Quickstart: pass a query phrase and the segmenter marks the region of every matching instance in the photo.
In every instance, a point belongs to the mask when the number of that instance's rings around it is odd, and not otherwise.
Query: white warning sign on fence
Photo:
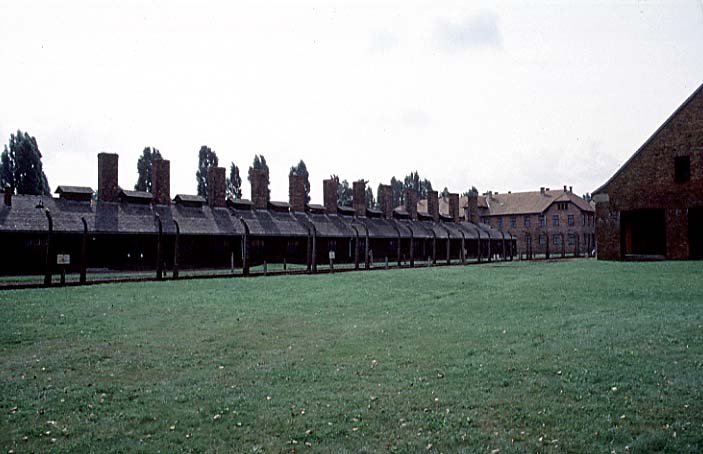
[[[56,264],[60,265],[69,265],[70,263],[70,254],[57,254]]]
[[[329,251],[329,259],[331,260],[335,260],[335,251]]]

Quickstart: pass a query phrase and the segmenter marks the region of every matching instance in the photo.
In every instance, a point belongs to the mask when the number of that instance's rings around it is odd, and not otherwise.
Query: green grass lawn
[[[8,451],[279,452],[509,452],[701,452],[703,440],[703,262],[615,263],[578,260],[553,263],[530,262],[350,273],[171,282],[151,282],[0,292],[0,393],[0,448]]]

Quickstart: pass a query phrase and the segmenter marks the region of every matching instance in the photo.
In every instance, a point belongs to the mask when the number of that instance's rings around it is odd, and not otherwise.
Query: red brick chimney
[[[474,191],[469,191],[467,198],[467,210],[466,217],[467,221],[472,222],[470,223],[478,224],[479,220],[478,211],[478,193]]]
[[[363,180],[359,180],[354,182],[353,183],[353,206],[356,216],[366,216],[366,208],[365,190],[366,182]]]
[[[455,193],[450,193],[448,202],[449,204],[449,214],[452,218],[455,223],[459,223],[459,213],[460,209],[459,204],[459,194]]]
[[[389,185],[380,185],[379,201],[383,215],[387,219],[393,218],[393,210],[394,208],[392,204],[392,187]]]
[[[220,207],[226,207],[226,183],[225,179],[226,169],[222,167],[209,167],[207,175],[208,183],[208,204],[211,208]]]
[[[416,190],[407,188],[409,189],[405,189],[405,208],[411,219],[416,220],[417,218],[417,195]]]
[[[427,210],[428,214],[432,217],[435,222],[439,221],[439,211],[438,192],[433,190],[432,191],[428,191],[427,196]]]
[[[305,179],[303,176],[295,175],[289,175],[289,201],[291,212],[305,212]]]
[[[327,179],[323,181],[323,201],[327,214],[335,214],[338,212],[337,195],[337,182],[333,179]]]
[[[171,203],[170,192],[170,161],[162,159],[154,159],[152,162],[152,193],[154,196],[154,203],[157,204],[169,205]]]
[[[267,209],[269,200],[268,173],[266,170],[258,169],[251,169],[251,197],[253,204],[256,209]]]
[[[117,202],[119,198],[118,173],[118,155],[116,154],[103,152],[98,154],[98,200],[108,202]]]
[[[8,207],[12,205],[12,200],[13,194],[15,189],[10,186],[7,186],[4,191],[4,205]]]

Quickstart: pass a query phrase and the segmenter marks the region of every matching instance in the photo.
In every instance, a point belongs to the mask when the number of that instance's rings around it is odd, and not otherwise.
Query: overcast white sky
[[[349,181],[364,178],[374,187],[416,169],[437,188],[461,193],[475,184],[480,190],[513,191],[572,185],[579,194],[598,188],[703,81],[703,1],[517,1],[513,2],[443,1],[241,1],[219,2],[159,1],[0,1],[0,140],[5,144],[18,128],[36,137],[44,157],[44,167],[52,189],[61,184],[97,186],[97,152],[106,151],[120,154],[120,186],[131,189],[136,181],[136,160],[145,146],[156,146],[171,163],[171,194],[196,192],[197,151],[205,143],[216,152],[223,167],[234,161],[242,169],[244,196],[251,196],[245,173],[255,154],[264,154],[270,165],[272,199],[287,200],[288,168],[303,158],[310,172],[313,202],[322,202],[322,180],[333,173]]]

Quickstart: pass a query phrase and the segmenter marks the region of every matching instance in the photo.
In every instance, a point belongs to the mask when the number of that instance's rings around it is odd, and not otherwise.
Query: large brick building
[[[673,259],[703,258],[703,245],[700,238],[703,231],[703,84],[687,99],[606,183],[593,193],[596,204],[596,231],[599,259],[613,260],[662,258]]]
[[[511,234],[517,239],[517,252],[525,256],[570,254],[589,255],[593,249],[595,241],[594,218],[594,207],[581,197],[573,193],[572,188],[564,186],[563,189],[553,190],[542,187],[540,191],[499,193],[489,192],[474,197],[476,217],[481,223]],[[464,196],[460,200],[460,216],[469,221],[472,201],[470,197]],[[440,212],[448,213],[449,203],[440,197],[439,206]],[[427,200],[420,200],[418,204],[418,211],[427,211]]]

